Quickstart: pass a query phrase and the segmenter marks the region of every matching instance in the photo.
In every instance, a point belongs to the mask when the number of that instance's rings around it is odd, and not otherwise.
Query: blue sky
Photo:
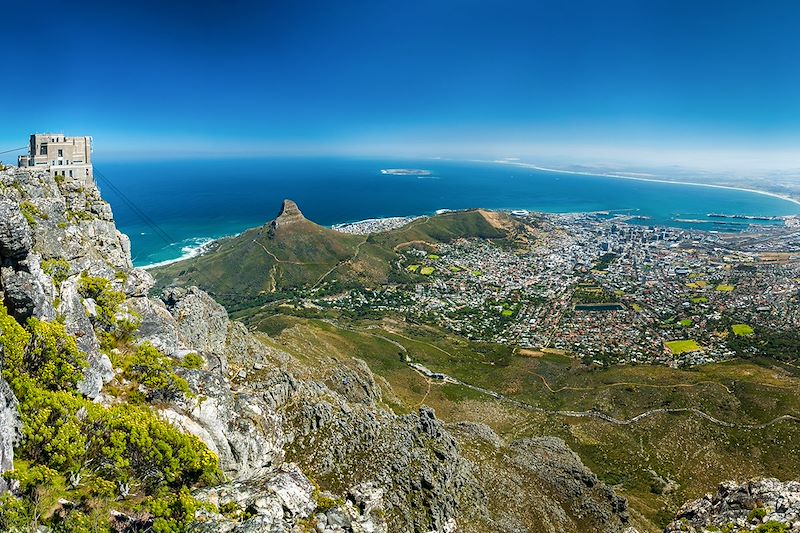
[[[0,150],[24,145],[30,131],[53,131],[94,135],[96,155],[135,157],[238,155],[245,152],[301,154],[332,153],[397,155],[581,157],[598,160],[697,157],[712,159],[746,153],[792,166],[800,133],[800,3],[792,1],[609,0],[605,1],[327,1],[142,1],[125,3],[92,1],[67,3],[42,1],[33,13],[28,2],[7,2],[3,17]]]

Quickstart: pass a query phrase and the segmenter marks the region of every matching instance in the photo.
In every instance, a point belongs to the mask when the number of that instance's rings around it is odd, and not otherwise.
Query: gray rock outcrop
[[[0,377],[0,474],[13,469],[13,449],[19,437],[20,423],[17,400],[6,382]],[[6,481],[0,477],[0,493],[7,489]]]
[[[545,533],[560,533],[566,531],[577,531],[589,533],[635,533],[630,526],[626,499],[619,497],[593,474],[561,439],[550,437],[522,439],[507,444],[486,425],[471,423],[458,423],[447,427],[461,445],[462,454],[475,465],[475,474],[487,493],[491,494],[488,504],[489,516],[483,521],[484,529],[501,532],[534,531]]]
[[[740,532],[755,531],[761,525],[770,523],[783,525],[783,531],[794,533],[800,532],[800,482],[794,481],[782,482],[773,478],[759,478],[740,483],[732,481],[721,483],[716,492],[685,504],[679,511],[674,521],[667,526],[665,533],[704,533],[726,529],[732,532]],[[769,531],[781,531],[777,527]]]

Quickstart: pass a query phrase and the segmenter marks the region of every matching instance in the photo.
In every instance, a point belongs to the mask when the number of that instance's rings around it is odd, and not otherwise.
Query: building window
[[[47,155],[48,153],[47,148],[47,144],[43,144],[40,146],[40,150],[39,155]]]
[[[63,157],[63,149],[58,149],[58,157]]]
[[[69,170],[69,177],[73,177],[73,171],[71,170]]]

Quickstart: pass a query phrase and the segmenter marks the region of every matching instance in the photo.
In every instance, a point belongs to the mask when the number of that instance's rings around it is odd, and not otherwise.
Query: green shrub
[[[101,349],[106,352],[110,352],[115,348],[124,347],[128,345],[133,341],[140,324],[138,316],[131,316],[131,318],[124,318],[116,320],[109,331],[98,331],[97,334],[100,344]],[[117,367],[117,362],[112,359]]]
[[[219,513],[224,515],[228,517],[233,517],[240,513],[241,509],[235,501],[230,501],[226,503],[221,505],[218,509]]]
[[[39,387],[30,379],[17,380],[14,388],[20,403],[20,412],[22,424],[22,441],[18,450],[19,456],[62,472],[81,470],[84,465],[86,456],[87,436],[77,414],[88,402],[66,391],[48,391]]]
[[[763,507],[757,507],[752,509],[748,516],[748,521],[752,521],[756,520],[760,521],[766,516],[767,512]]]
[[[196,353],[189,353],[184,356],[181,362],[181,367],[188,369],[200,369],[204,364],[204,360],[201,356]]]
[[[107,329],[112,327],[116,321],[116,313],[119,307],[125,300],[125,295],[121,292],[114,290],[110,281],[104,278],[87,276],[84,272],[79,282],[78,292],[82,297],[93,299],[97,305],[97,314],[94,320],[97,324]]]
[[[86,359],[61,324],[29,320],[25,330],[0,304],[0,346],[5,364],[4,373],[18,400],[22,426],[20,442],[15,449],[15,470],[4,475],[19,482],[19,498],[7,494],[0,496],[0,531],[29,531],[39,525],[45,525],[54,531],[85,532],[108,531],[108,510],[119,507],[118,498],[128,499],[127,508],[152,515],[154,519],[153,531],[168,532],[184,531],[200,504],[190,496],[189,488],[222,481],[217,458],[198,438],[183,433],[145,406],[119,404],[106,408],[78,395],[73,388],[81,374]],[[172,373],[172,362],[148,344],[136,351],[127,370],[145,386],[166,393],[171,391],[188,392],[188,384]],[[57,501],[62,498],[76,502],[74,508],[63,509]],[[80,479],[68,487],[66,479]]]
[[[48,216],[44,213],[39,210],[34,204],[27,200],[20,203],[20,210],[23,216],[31,227],[35,227],[37,224],[37,218],[40,219],[47,220]]]
[[[315,513],[325,513],[339,506],[344,504],[343,500],[316,495],[315,494],[316,506]]]
[[[50,259],[42,262],[42,268],[47,275],[51,277],[56,288],[60,288],[61,284],[69,277],[70,271],[70,264],[65,260],[60,258],[58,259]]]
[[[172,400],[190,392],[187,382],[174,373],[175,364],[172,359],[165,356],[149,343],[145,343],[138,347],[134,355],[124,362],[123,374],[126,378],[147,388],[147,397],[148,401]]]
[[[176,494],[170,494],[164,497],[150,500],[146,503],[146,507],[151,514],[155,517],[152,530],[157,533],[179,533],[185,531],[187,526],[192,522],[196,512],[202,507],[202,504],[193,498],[187,489],[184,487]]]
[[[57,322],[49,323],[30,318],[27,324],[30,339],[23,359],[20,365],[7,369],[12,373],[27,375],[42,387],[51,390],[74,390],[83,375],[83,369],[87,366],[86,355],[78,349],[75,339],[66,333],[64,326]]]
[[[770,521],[766,523],[759,525],[754,531],[754,533],[788,533],[788,529],[786,525],[776,521]]]
[[[18,375],[19,369],[22,369],[25,351],[30,341],[30,334],[11,317],[4,306],[0,303],[0,351],[3,355],[3,376],[6,380],[10,381]]]
[[[18,493],[25,495],[30,495],[40,486],[53,484],[58,474],[55,470],[43,465],[34,465],[28,468],[12,470],[4,474],[5,480],[16,480],[19,484]]]
[[[0,498],[0,530],[7,532],[27,532],[31,530],[31,526],[35,521],[33,508],[29,501],[14,497],[9,493],[5,493]]]
[[[161,487],[176,488],[214,481],[220,477],[216,457],[196,437],[184,434],[156,415],[149,408],[120,404],[107,409],[70,393],[49,391],[40,388],[29,380],[25,380],[16,387],[23,427],[23,438],[19,450],[20,456],[61,473],[88,471],[113,484],[128,483],[145,488],[146,493],[152,493]]]
[[[83,210],[76,211],[72,210],[67,210],[65,214],[67,219],[71,222],[76,223],[83,220],[91,220],[93,219],[92,215],[88,212]]]

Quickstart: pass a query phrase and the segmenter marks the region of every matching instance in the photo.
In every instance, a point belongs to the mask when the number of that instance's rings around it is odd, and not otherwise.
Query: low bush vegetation
[[[175,364],[173,360],[161,354],[158,350],[148,343],[144,343],[136,349],[135,353],[123,362],[123,376],[134,385],[133,389],[139,391],[138,384],[146,389],[145,398],[149,402],[174,400],[184,395],[189,395],[189,388],[187,382],[174,373]]]
[[[199,355],[195,353],[186,354],[181,362],[181,367],[192,370],[201,368],[204,364],[204,359]]]
[[[55,531],[110,531],[109,510],[114,509],[130,512],[143,520],[148,530],[162,533],[183,531],[201,505],[191,497],[189,489],[222,480],[216,456],[196,437],[182,433],[160,417],[148,406],[122,403],[106,408],[83,397],[74,390],[86,365],[86,357],[60,324],[30,319],[24,328],[0,306],[0,347],[4,356],[3,374],[18,399],[23,436],[15,450],[15,469],[4,476],[18,486],[14,495],[6,494],[0,498],[0,531],[30,531],[43,524]],[[171,360],[146,343],[127,362],[124,372],[155,399],[189,392],[186,382],[173,374]],[[69,507],[62,506],[64,499],[72,502]]]
[[[69,277],[70,271],[70,265],[66,260],[58,258],[60,259],[50,259],[42,262],[42,268],[47,275],[50,276],[56,288],[60,288],[61,284]]]
[[[78,290],[82,297],[93,299],[96,304],[96,315],[92,320],[105,328],[111,328],[116,322],[115,316],[120,304],[124,303],[125,297],[124,293],[114,290],[110,281],[104,278],[96,277],[91,277],[84,274],[80,278]]]
[[[35,227],[37,224],[37,219],[47,220],[48,216],[44,213],[39,210],[34,204],[27,200],[20,203],[20,210],[23,216],[31,227]]]

